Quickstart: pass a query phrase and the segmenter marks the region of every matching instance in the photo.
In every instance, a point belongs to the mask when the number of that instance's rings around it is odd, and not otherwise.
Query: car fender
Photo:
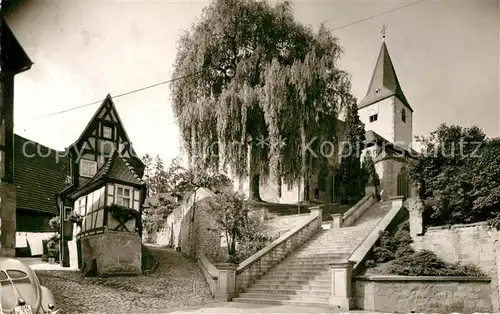
[[[54,305],[55,306],[51,313],[57,313],[58,311],[53,294],[52,293],[48,288],[44,286],[40,286],[41,288],[41,308],[43,311],[43,313],[49,313],[50,309],[49,311],[48,304],[50,303]]]

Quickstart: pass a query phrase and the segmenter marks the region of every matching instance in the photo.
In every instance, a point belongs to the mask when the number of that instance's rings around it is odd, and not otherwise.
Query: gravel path
[[[79,272],[71,271],[36,270],[42,284],[48,287],[53,293],[59,306],[64,314],[75,313],[94,313],[119,314],[130,313],[151,314],[164,313],[170,310],[206,305],[214,302],[204,277],[195,262],[184,257],[180,252],[176,252],[171,249],[148,247],[159,262],[159,267],[153,274],[135,277],[94,278],[83,278]]]

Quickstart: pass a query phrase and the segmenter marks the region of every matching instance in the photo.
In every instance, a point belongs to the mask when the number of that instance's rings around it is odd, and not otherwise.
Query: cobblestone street
[[[184,308],[206,305],[214,302],[210,294],[209,289],[196,263],[183,257],[181,253],[168,249],[150,247],[150,249],[155,257],[159,260],[159,266],[155,273],[138,277],[88,278],[83,278],[79,272],[62,270],[36,270],[42,285],[46,286],[53,292],[57,303],[64,313],[105,313],[110,314],[139,313],[143,314],[152,313],[163,313]]]

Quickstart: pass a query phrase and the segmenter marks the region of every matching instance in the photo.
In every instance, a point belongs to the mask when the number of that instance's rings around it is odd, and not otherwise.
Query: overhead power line
[[[127,92],[114,96],[113,95],[113,99],[114,99],[132,94],[149,89],[162,85],[170,83],[179,80],[194,76],[199,74],[203,72],[203,70],[191,74],[175,78],[157,83],[150,85],[134,90]],[[100,103],[104,100],[100,100],[90,103],[89,103],[75,107],[70,108],[60,111],[45,115],[41,116],[40,118],[48,117],[56,115],[85,107],[93,105]]]
[[[403,6],[397,7],[390,10],[384,11],[382,12],[356,21],[331,29],[333,31],[341,29],[360,23],[364,22],[368,20],[372,19],[400,10],[404,9],[422,2],[427,0],[417,0],[419,1],[412,2]]]
[[[381,16],[387,14],[400,10],[404,9],[422,2],[426,0],[417,0],[419,1],[412,2],[405,5],[388,10],[353,22],[331,29],[333,31],[341,29],[364,22],[368,20],[376,18]],[[179,80],[189,77],[197,75],[203,72],[203,70],[198,72],[191,74],[175,78],[150,85],[134,90],[117,95],[112,97],[114,99],[136,93],[145,90],[170,83]],[[102,103],[102,100],[97,101],[78,106],[44,115],[37,118],[44,118],[53,116],[68,112],[86,107],[97,104]]]

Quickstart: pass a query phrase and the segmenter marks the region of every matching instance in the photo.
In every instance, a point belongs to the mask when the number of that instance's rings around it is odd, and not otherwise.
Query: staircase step
[[[301,245],[293,253],[281,255],[282,259],[257,280],[249,285],[233,302],[245,302],[267,304],[284,304],[328,308],[332,289],[330,263],[347,259],[366,238],[391,207],[377,203],[360,216],[350,227],[322,229]]]
[[[265,276],[269,278],[280,277],[287,277],[291,278],[299,276],[306,276],[310,278],[312,277],[323,276],[328,276],[332,273],[331,272],[330,270],[322,271],[299,271],[301,270],[294,271],[278,270],[274,271],[275,270],[268,272]]]
[[[294,284],[288,281],[289,282],[285,281],[281,282],[276,282],[267,284],[261,283],[257,284],[253,284],[247,291],[253,291],[254,289],[261,290],[267,290],[271,289],[274,290],[279,288],[287,290],[327,290],[331,288],[331,287],[328,283],[324,284],[310,283],[298,284]]]
[[[290,300],[282,300],[260,299],[253,299],[243,298],[237,297],[239,298],[235,298],[231,301],[235,302],[246,303],[266,304],[273,305],[294,305],[299,306],[310,307],[325,308],[325,310],[330,310],[329,307],[329,303],[313,302],[292,301]]]
[[[311,302],[324,303],[329,304],[329,296],[321,296],[299,295],[277,294],[263,294],[245,293],[241,293],[239,298],[252,299],[257,299],[280,300],[300,301]]]
[[[329,286],[331,283],[331,278],[324,278],[312,279],[309,277],[305,277],[301,278],[299,277],[295,279],[282,278],[277,278],[271,279],[262,277],[263,278],[251,286],[259,286],[265,287],[279,285],[287,285],[299,287],[308,285]]]
[[[264,294],[262,295],[275,294],[292,295],[307,296],[329,297],[332,291],[325,289],[326,290],[310,289],[309,290],[303,289],[289,289],[287,286],[282,288],[272,289],[262,289],[252,288],[245,292],[247,293],[254,294]]]

